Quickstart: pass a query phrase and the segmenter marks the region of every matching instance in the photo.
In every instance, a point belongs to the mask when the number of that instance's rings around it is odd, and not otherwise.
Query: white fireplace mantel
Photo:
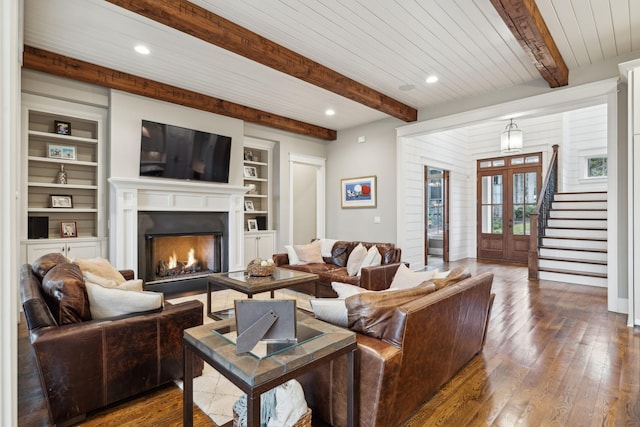
[[[229,271],[243,270],[244,236],[244,195],[248,188],[226,184],[222,184],[147,178],[121,178],[113,177],[109,179],[111,185],[109,230],[110,240],[110,260],[118,269],[134,269],[138,278],[138,211],[145,211],[224,212],[228,213],[229,237]]]

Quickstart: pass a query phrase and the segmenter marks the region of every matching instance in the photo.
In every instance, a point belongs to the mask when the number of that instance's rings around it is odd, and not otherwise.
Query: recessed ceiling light
[[[427,77],[426,80],[427,83],[434,83],[438,81],[438,77],[434,75],[431,75]]]
[[[404,91],[409,91],[414,89],[415,87],[415,85],[411,84],[404,84],[400,86],[399,85],[399,90]]]
[[[332,109],[328,109],[325,111],[325,115],[330,116],[331,116],[335,115],[335,111]]]
[[[146,46],[142,45],[136,45],[134,49],[137,52],[144,55],[148,55],[150,52],[150,51]]]

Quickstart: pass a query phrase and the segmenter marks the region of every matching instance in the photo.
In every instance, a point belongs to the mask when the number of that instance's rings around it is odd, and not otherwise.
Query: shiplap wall
[[[454,260],[474,256],[471,252],[474,243],[469,240],[469,236],[474,235],[475,217],[469,217],[469,212],[474,212],[474,191],[473,187],[475,180],[468,141],[464,131],[454,130],[430,135],[422,139],[412,139],[402,142],[401,159],[403,166],[403,182],[398,183],[404,187],[403,192],[405,200],[399,202],[404,204],[404,211],[399,221],[403,221],[403,236],[398,236],[402,240],[403,261],[410,263],[412,269],[424,268],[424,208],[425,204],[424,191],[424,167],[428,166],[450,171],[450,225],[450,259]]]
[[[403,249],[403,260],[411,263],[412,270],[424,267],[424,194],[423,174],[425,165],[450,170],[450,224],[449,255],[451,261],[476,256],[476,160],[501,156],[499,149],[499,136],[508,122],[495,120],[472,126],[410,138],[401,138],[399,153],[402,170],[399,185],[405,186],[399,193],[399,221],[405,221],[399,229],[398,243]],[[554,144],[560,145],[560,191],[595,191],[592,182],[579,181],[576,173],[568,166],[566,176],[563,167],[577,163],[577,153],[581,151],[602,149],[606,151],[607,117],[606,104],[567,112],[532,118],[514,120],[524,133],[524,154],[542,152],[543,180],[546,175]]]
[[[561,149],[561,154],[560,158],[563,172],[562,179],[562,191],[567,192],[600,191],[607,191],[607,178],[586,178],[586,156],[599,155],[607,155],[607,104],[603,104],[568,112],[564,115],[565,127],[565,135]]]

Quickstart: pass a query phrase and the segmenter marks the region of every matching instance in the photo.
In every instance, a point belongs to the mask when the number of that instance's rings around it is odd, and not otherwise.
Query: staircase
[[[544,280],[558,281],[576,284],[607,287],[607,192],[590,192],[588,193],[555,193],[551,207],[548,223],[543,233],[542,244],[539,248],[539,279]]]

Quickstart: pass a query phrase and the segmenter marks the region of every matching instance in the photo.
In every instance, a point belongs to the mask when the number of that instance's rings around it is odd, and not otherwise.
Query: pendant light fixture
[[[523,133],[511,119],[509,124],[505,128],[505,129],[501,134],[501,154],[511,154],[518,153],[522,152],[523,146]]]

